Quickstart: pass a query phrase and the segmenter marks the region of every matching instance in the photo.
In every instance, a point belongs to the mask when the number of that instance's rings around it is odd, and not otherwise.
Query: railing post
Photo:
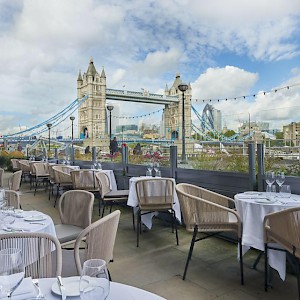
[[[121,147],[122,153],[121,151],[122,155],[122,161],[123,171],[123,175],[125,175],[126,174],[128,170],[127,171],[128,159],[128,146],[122,145],[122,149]]]
[[[54,150],[54,155],[55,159],[58,159],[58,150],[56,147]]]
[[[177,146],[170,146],[170,177],[176,179],[175,176],[176,178],[177,161]]]
[[[258,144],[257,147],[257,152],[258,170],[258,174],[257,178],[258,182],[258,191],[262,191],[261,192],[265,190],[265,182],[264,178],[265,172],[265,163],[264,158],[265,160],[264,153],[264,144]]]
[[[71,147],[70,150],[70,157],[72,164],[73,166],[75,161],[75,156],[74,147]]]
[[[96,148],[94,145],[92,148],[92,162],[95,162],[96,160]]]
[[[255,161],[255,144],[253,143],[249,143],[248,146],[248,150],[249,168],[249,189],[252,190],[250,191],[255,190],[256,186],[256,178]]]
[[[47,152],[46,148],[43,148],[43,157],[47,158]]]

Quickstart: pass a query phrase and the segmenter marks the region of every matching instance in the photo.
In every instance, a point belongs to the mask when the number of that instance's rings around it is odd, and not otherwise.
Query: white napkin
[[[24,278],[19,287],[14,291],[12,295],[12,299],[17,300],[23,300],[31,298],[36,296],[37,295],[37,291],[33,285],[31,277],[27,277],[29,278]],[[7,299],[7,296],[2,292],[0,295],[0,299]]]

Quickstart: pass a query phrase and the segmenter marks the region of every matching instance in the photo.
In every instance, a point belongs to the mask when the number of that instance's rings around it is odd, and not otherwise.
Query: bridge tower
[[[107,133],[106,99],[106,75],[103,67],[101,74],[98,73],[94,65],[93,59],[90,59],[89,65],[87,71],[82,75],[80,70],[77,80],[77,97],[80,99],[86,95],[88,95],[88,99],[78,108],[78,130],[80,134],[80,138],[84,138],[84,144],[92,146],[101,146],[101,142],[106,147],[109,145]]]
[[[182,115],[182,92],[177,88],[182,81],[178,72],[171,88],[169,90],[166,84],[165,91],[165,96],[178,96],[179,102],[166,105],[164,111],[163,115],[165,128],[164,127],[165,135],[166,139],[173,139],[178,147],[178,153],[181,153],[182,149]],[[186,149],[187,154],[193,152],[193,144],[189,142],[191,135],[191,105],[192,89],[190,83],[188,86],[188,90],[184,92],[184,101],[185,127]]]

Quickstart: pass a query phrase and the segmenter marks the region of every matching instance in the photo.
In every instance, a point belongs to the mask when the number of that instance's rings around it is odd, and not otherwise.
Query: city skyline
[[[163,94],[166,84],[170,87],[178,71],[185,82],[191,83],[193,96],[192,103],[200,113],[207,103],[214,105],[223,115],[222,123],[233,129],[250,117],[254,121],[268,121],[271,128],[280,128],[285,124],[300,120],[299,102],[300,98],[300,68],[299,64],[300,48],[300,4],[298,0],[267,0],[244,3],[236,0],[220,1],[170,0],[142,2],[135,0],[125,3],[119,0],[103,1],[89,0],[85,1],[55,0],[45,3],[36,0],[10,1],[0,1],[0,29],[1,53],[0,62],[2,67],[0,71],[1,107],[0,134],[16,132],[23,128],[38,124],[59,112],[76,98],[76,78],[79,70],[86,71],[89,59],[93,56],[98,72],[103,65],[106,73],[108,88],[122,89],[138,91],[144,89],[154,93]],[[152,105],[123,104],[120,107],[120,116],[137,116],[157,111],[161,107]],[[157,113],[143,119],[147,123],[160,123],[161,115]],[[226,101],[217,101],[218,99],[239,97],[245,95],[256,95],[255,97]],[[262,91],[273,91],[279,87],[292,87],[263,95]],[[64,128],[71,127],[65,123]]]

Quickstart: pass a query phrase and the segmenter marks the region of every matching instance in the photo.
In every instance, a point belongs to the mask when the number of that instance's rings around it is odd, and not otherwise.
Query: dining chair
[[[148,214],[154,212],[166,213],[171,214],[172,226],[172,233],[175,227],[176,238],[176,242],[179,246],[177,224],[175,213],[173,208],[174,198],[174,181],[170,178],[145,178],[135,181],[138,202],[137,219],[137,247],[139,247],[139,236],[142,231],[142,224],[141,219],[142,215]]]
[[[112,206],[115,204],[126,203],[128,199],[129,191],[130,190],[121,190],[111,191],[110,186],[110,181],[108,175],[103,172],[100,171],[95,174],[96,181],[98,186],[99,196],[99,216],[103,217],[108,202],[110,206],[110,214],[112,210]],[[103,206],[102,213],[101,215],[101,202]],[[134,220],[134,214],[133,216],[133,222]]]
[[[60,165],[58,166],[53,166],[52,170],[53,169],[55,181],[57,185],[56,193],[56,197],[54,205],[55,208],[56,204],[56,203],[59,196],[61,189],[62,191],[72,189],[72,182],[70,173],[72,169],[64,165]]]
[[[53,168],[55,166],[59,166],[59,164],[48,164],[49,181],[49,192],[48,199],[49,201],[51,197],[51,193],[53,195],[54,186],[58,184],[57,183],[55,180],[55,176]]]
[[[8,206],[13,206],[15,210],[16,209],[20,209],[21,207],[20,200],[20,196],[18,192],[11,190],[5,190],[5,197],[7,201]]]
[[[3,181],[4,169],[0,168],[0,187],[3,188]]]
[[[91,224],[92,213],[94,201],[94,195],[90,192],[82,190],[71,190],[62,194],[60,198],[58,203],[58,207],[61,223],[62,224],[55,225],[56,234],[62,246],[69,244],[75,241],[80,232]]]
[[[214,236],[219,233],[224,232],[232,232],[236,234],[238,240],[240,265],[240,276],[241,284],[244,285],[242,246],[242,223],[240,217],[236,211],[229,207],[234,206],[234,200],[228,197],[194,185],[185,183],[180,183],[176,185],[176,189],[179,200],[184,222],[188,232],[192,232],[193,234],[183,276],[183,280],[185,280],[187,271],[194,247],[195,243],[204,239]],[[204,233],[204,236],[198,237],[198,233]]]
[[[12,158],[11,161],[13,172],[21,170],[20,169],[20,167],[18,161],[19,163],[19,159],[16,159]]]
[[[61,275],[62,265],[62,252],[60,244],[58,240],[55,236],[49,234],[37,232],[33,233],[25,232],[0,234],[0,249],[13,248],[17,248],[21,249],[23,262],[25,266],[25,277],[40,278],[52,278]]]
[[[117,210],[91,224],[80,233],[76,240],[74,248],[74,256],[78,275],[81,275],[82,269],[82,264],[85,260],[92,259],[103,259],[108,263],[113,260],[113,252],[118,226],[121,212]],[[81,257],[82,251],[82,246],[84,246],[84,250],[83,257]]]
[[[9,190],[18,191],[19,191],[21,182],[22,174],[22,170],[21,170],[14,172],[8,180],[8,182]]]
[[[268,280],[269,276],[268,272],[269,268],[268,263],[268,259],[269,249],[287,252],[290,256],[292,262],[293,262],[292,266],[294,267],[297,278],[299,300],[300,298],[300,271],[299,267],[300,259],[300,238],[299,234],[300,230],[300,206],[294,207],[265,215],[263,226],[264,226],[265,260],[265,291],[269,290],[268,289]],[[276,246],[273,244],[276,243]]]
[[[42,162],[35,162],[37,163],[33,163],[33,167],[35,179],[35,185],[34,196],[35,196],[38,184],[41,183],[45,184],[46,181],[46,189],[48,186],[49,178],[48,163]]]
[[[73,170],[70,172],[73,189],[82,190],[86,190],[91,192],[95,192],[99,190],[98,189],[95,177],[95,171],[90,169],[81,169],[79,170]]]
[[[26,180],[26,176],[28,176],[30,179],[31,174],[30,171],[30,167],[29,160],[26,160],[22,159],[18,161],[18,164],[21,171],[22,169],[22,179]]]

